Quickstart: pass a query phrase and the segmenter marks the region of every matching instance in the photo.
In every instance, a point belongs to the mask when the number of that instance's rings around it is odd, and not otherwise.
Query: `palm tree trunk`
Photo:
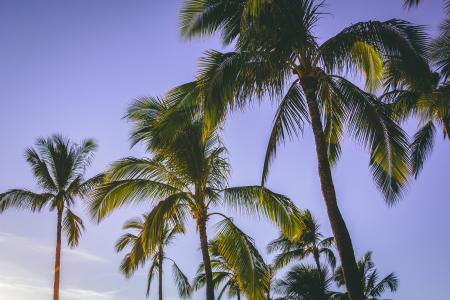
[[[237,293],[237,300],[241,300],[241,296],[239,290]]]
[[[329,219],[343,268],[344,276],[348,292],[351,300],[361,300],[364,298],[353,248],[350,236],[344,220],[340,212],[338,205],[327,152],[327,147],[320,114],[316,101],[317,81],[315,78],[301,78],[301,83],[306,96],[307,103],[316,146],[316,152],[318,160],[318,168],[322,192],[324,198]]]
[[[206,300],[214,300],[214,292],[213,279],[211,265],[210,257],[208,247],[208,242],[206,228],[206,222],[207,216],[205,212],[203,215],[198,218],[197,222],[200,238],[200,244],[203,260],[205,270],[206,280]]]
[[[158,267],[159,271],[158,284],[158,294],[159,300],[163,300],[163,264],[164,256],[162,247],[160,244],[159,248],[158,257]]]
[[[321,272],[320,257],[320,256],[317,249],[315,249],[313,255],[316,266],[318,271]]]
[[[444,123],[444,131],[446,136],[449,141],[450,141],[450,120],[444,120],[443,125]]]
[[[62,221],[62,214],[63,210],[62,209],[58,209],[57,218],[57,230],[56,251],[55,257],[54,278],[54,285],[53,300],[59,300],[59,296],[60,276],[60,267],[61,247],[61,243]]]

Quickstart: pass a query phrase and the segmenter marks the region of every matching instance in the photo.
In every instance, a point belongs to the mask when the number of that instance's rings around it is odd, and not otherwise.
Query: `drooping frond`
[[[172,266],[172,271],[175,284],[177,288],[179,296],[183,299],[188,299],[191,297],[192,293],[192,288],[187,277],[181,270],[175,262],[174,262]]]
[[[335,90],[336,94],[340,96],[346,106],[346,121],[348,129],[351,135],[370,150],[370,168],[377,185],[384,195],[386,200],[390,204],[395,203],[401,195],[407,183],[408,178],[410,174],[410,159],[408,151],[409,144],[405,132],[392,120],[390,112],[387,106],[382,103],[371,95],[363,91],[348,81],[340,77],[336,81]]]
[[[177,192],[177,189],[167,184],[155,181],[143,179],[128,179],[130,180],[108,181],[98,186],[93,192],[89,206],[90,215],[100,221],[114,210],[122,206],[142,201],[157,201],[165,198]]]
[[[275,193],[261,186],[243,186],[224,189],[224,195],[223,199],[225,205],[238,212],[250,214],[255,214],[267,218],[275,224],[288,236],[294,236],[299,235],[301,230],[300,217],[301,213],[294,203],[290,199],[283,195]]]
[[[245,0],[190,0],[185,1],[180,13],[181,32],[184,37],[191,38],[197,36],[201,36],[210,35],[217,31],[221,31],[223,42],[227,44],[232,42],[238,35],[240,30],[242,13],[244,12]]]
[[[148,179],[166,183],[171,186],[176,187],[180,189],[187,188],[188,184],[181,174],[176,173],[169,168],[161,157],[156,157],[151,159],[130,157],[126,157],[113,162],[110,167],[107,174],[109,180],[114,181],[126,179]]]
[[[424,163],[431,151],[433,147],[433,139],[435,131],[435,127],[432,121],[430,121],[423,126],[419,130],[414,136],[413,141],[411,146],[412,150],[412,171],[416,178],[423,167]]]
[[[381,297],[384,292],[385,292],[388,288],[390,292],[394,292],[397,291],[398,287],[398,280],[397,276],[393,273],[390,273],[390,274],[378,282],[374,287],[370,289],[369,294],[370,297]]]
[[[250,52],[246,50],[223,53],[209,49],[200,60],[200,67],[197,79],[201,89],[205,91],[205,101],[210,102],[211,107],[216,107],[215,111],[223,113],[214,117],[217,121],[224,117],[228,109],[241,108],[250,101],[254,99],[261,99],[262,96],[267,95],[273,98],[281,96],[284,92],[285,84],[291,73],[285,61],[279,61],[273,58],[273,54],[265,52]]]
[[[188,213],[188,207],[184,201],[186,196],[185,194],[181,193],[179,194],[174,194],[159,202],[150,212],[145,219],[142,230],[142,243],[147,251],[153,252],[161,242],[162,240],[166,238],[168,233],[167,231],[170,226],[175,226],[184,224],[186,218]]]
[[[402,20],[393,19],[384,22],[376,21],[363,22],[357,23],[346,28],[335,36],[322,44],[319,49],[320,53],[320,58],[326,70],[331,74],[335,74],[350,70],[360,70],[364,72],[369,82],[375,83],[381,79],[382,72],[381,65],[381,61],[389,63],[392,59],[401,65],[409,67],[408,72],[415,75],[410,77],[430,84],[429,79],[429,67],[424,57],[425,55],[428,43],[428,38],[422,26],[417,26]]]
[[[287,137],[291,138],[297,135],[303,131],[304,122],[308,120],[308,115],[305,100],[300,86],[297,79],[292,85],[279,105],[275,116],[272,129],[266,151],[262,176],[262,185],[264,185],[267,179],[271,162],[275,157],[278,144],[284,142]]]
[[[70,209],[65,209],[65,215],[63,221],[63,229],[66,234],[67,238],[68,245],[71,247],[75,247],[78,245],[81,235],[85,228],[82,219],[78,216],[73,213]]]
[[[447,3],[448,17],[440,26],[440,32],[438,37],[432,41],[430,48],[430,58],[441,74],[445,80],[450,78],[450,6],[448,1]]]
[[[52,191],[53,192],[57,191],[57,187],[53,177],[45,160],[41,159],[41,158],[35,149],[31,148],[27,148],[25,156],[27,161],[30,165],[33,171],[35,177],[39,185],[47,191]]]
[[[147,276],[147,282],[146,297],[148,298],[150,294],[150,290],[152,281],[155,274],[156,273],[158,272],[157,261],[153,260],[153,261],[149,269]]]
[[[421,2],[421,0],[404,0],[404,7],[406,8],[417,7]]]
[[[10,208],[25,209],[33,211],[39,211],[50,201],[54,199],[54,195],[49,193],[37,194],[27,190],[21,189],[12,189],[4,193],[0,194],[0,213]]]
[[[218,224],[218,233],[214,241],[217,252],[222,257],[235,273],[239,283],[241,290],[245,292],[247,299],[254,300],[264,299],[268,287],[268,283],[265,279],[268,271],[263,259],[257,250],[252,239],[244,233],[237,227],[233,223],[230,219],[225,219]]]

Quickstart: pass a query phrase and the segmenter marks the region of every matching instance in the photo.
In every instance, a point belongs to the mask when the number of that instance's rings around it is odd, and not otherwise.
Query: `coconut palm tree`
[[[101,182],[103,176],[99,175],[88,179],[84,177],[86,168],[90,165],[97,146],[92,140],[85,140],[78,144],[73,143],[68,139],[60,135],[54,135],[48,138],[38,138],[34,148],[28,148],[25,155],[40,189],[39,193],[25,189],[11,189],[4,193],[0,194],[0,212],[13,208],[29,210],[33,212],[40,212],[45,206],[51,211],[56,211],[57,222],[56,227],[56,244],[53,299],[58,300],[60,282],[62,231],[66,234],[68,246],[74,247],[78,245],[84,226],[82,219],[72,210],[78,198],[82,198],[97,184]]]
[[[313,257],[317,270],[321,270],[320,256],[324,254],[333,270],[336,265],[336,259],[332,248],[334,241],[333,237],[324,238],[320,230],[320,226],[309,210],[305,210],[302,216],[303,229],[301,234],[295,241],[282,234],[279,237],[268,244],[267,249],[269,253],[280,252],[274,259],[273,267],[277,270],[285,266],[294,259],[301,260],[310,255]]]
[[[166,247],[170,245],[178,234],[184,234],[185,230],[181,224],[175,224],[168,222],[163,225],[159,236],[155,238],[156,247],[153,249],[146,249],[146,245],[145,241],[154,237],[145,237],[145,223],[149,221],[149,215],[145,214],[140,218],[135,218],[126,222],[123,229],[135,231],[126,233],[120,237],[116,244],[116,251],[121,252],[126,248],[130,248],[122,261],[120,268],[122,272],[127,278],[131,277],[138,268],[145,265],[146,261],[150,261],[150,267],[148,272],[146,297],[150,295],[150,288],[154,277],[157,272],[158,276],[158,299],[163,300],[163,266],[165,261],[171,261],[174,278],[179,294],[180,298],[189,298],[191,294],[191,288],[188,279],[178,266],[175,261],[166,255]]]
[[[262,257],[256,248],[253,239],[241,231],[228,217],[219,223],[219,232],[214,240],[209,243],[209,251],[212,257],[211,262],[213,273],[213,281],[215,289],[220,289],[217,300],[223,299],[224,295],[227,294],[229,298],[236,298],[239,300],[244,296],[248,299],[265,299],[265,291],[269,289],[268,274],[269,270]],[[194,279],[193,288],[196,290],[206,285],[206,278],[204,264],[201,264]]]
[[[398,280],[395,274],[391,273],[382,279],[379,279],[379,275],[372,260],[372,252],[367,252],[358,262],[358,270],[362,279],[361,286],[362,284],[364,295],[363,299],[372,300],[379,300],[383,293],[388,289],[392,292],[396,291],[398,287]],[[336,272],[334,277],[335,281],[338,286],[343,286],[345,283],[343,275],[342,269],[343,268],[339,267]],[[347,293],[340,293],[335,296],[337,300],[343,300],[350,299]]]
[[[285,275],[283,279],[279,279],[276,283],[275,290],[277,295],[281,295],[276,299],[297,300],[328,300],[333,299],[333,297],[336,293],[330,290],[332,279],[329,275],[327,268],[315,269],[314,267],[302,264],[292,266],[292,269]]]
[[[298,210],[291,200],[286,197],[259,186],[229,187],[227,183],[230,168],[225,156],[226,150],[221,141],[216,129],[204,126],[204,122],[201,117],[187,114],[183,107],[179,112],[172,104],[169,96],[162,99],[151,98],[139,100],[131,105],[127,115],[134,124],[132,135],[132,143],[144,143],[153,154],[153,158],[124,158],[113,163],[107,171],[106,176],[109,181],[97,188],[93,193],[90,211],[99,221],[116,209],[124,205],[147,200],[153,207],[150,213],[151,217],[145,228],[147,236],[155,237],[166,220],[174,220],[182,225],[189,216],[195,220],[200,239],[200,243],[206,279],[206,300],[214,300],[213,276],[210,256],[208,250],[207,225],[213,207],[227,207],[236,211],[257,214],[266,217],[286,231],[294,231],[298,227],[293,216],[299,216]],[[154,240],[148,239],[146,247],[155,247]],[[170,111],[170,118],[165,117]],[[168,137],[166,132],[173,132]]]
[[[401,20],[371,21],[353,24],[321,44],[313,31],[322,15],[322,2],[311,0],[292,0],[262,1],[258,14],[253,16],[244,13],[247,0],[186,0],[181,13],[181,29],[184,36],[191,37],[208,34],[219,31],[225,44],[234,44],[236,49],[228,54],[210,50],[202,60],[196,85],[205,90],[204,105],[213,121],[221,121],[230,109],[242,107],[251,100],[266,96],[279,99],[286,89],[288,91],[279,103],[267,149],[263,172],[263,184],[266,179],[271,161],[275,155],[278,144],[290,136],[294,136],[303,130],[304,124],[310,124],[314,135],[321,187],[337,248],[343,265],[347,285],[352,299],[362,299],[362,293],[351,239],[338,205],[331,169],[341,154],[340,142],[345,129],[370,151],[370,168],[376,182],[389,204],[395,203],[400,197],[409,177],[408,139],[402,129],[392,119],[386,106],[375,97],[346,79],[345,74],[365,73],[367,90],[372,91],[382,84],[383,63],[395,58],[410,65],[410,72],[419,80],[429,69],[424,56],[426,49],[426,35],[420,27]]]

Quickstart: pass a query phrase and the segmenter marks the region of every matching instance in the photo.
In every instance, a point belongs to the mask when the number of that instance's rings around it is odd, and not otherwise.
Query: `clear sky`
[[[109,163],[123,156],[143,154],[139,149],[129,150],[128,134],[130,127],[122,118],[128,104],[136,97],[162,94],[169,88],[193,79],[198,59],[204,50],[211,48],[221,49],[220,43],[214,38],[186,42],[180,38],[177,18],[181,1],[143,0],[128,1],[124,0],[0,0],[0,191],[17,187],[36,188],[29,168],[24,159],[24,149],[32,145],[37,137],[60,132],[76,141],[91,136],[100,145],[95,161],[87,173],[92,175],[103,170]],[[350,231],[358,258],[370,249],[382,275],[394,271],[400,278],[400,288],[394,299],[450,299],[449,219],[450,199],[448,192],[450,161],[449,157],[450,143],[442,141],[440,134],[432,155],[419,179],[412,183],[404,199],[394,207],[387,207],[372,181],[367,167],[369,159],[363,149],[346,139],[343,157],[333,172],[340,206]],[[85,218],[87,229],[79,247],[74,250],[64,249],[62,260],[62,300],[130,300],[145,299],[145,272],[139,272],[130,280],[125,280],[117,270],[121,257],[114,252],[113,246],[120,233],[124,221],[149,209],[143,206],[120,210],[98,225],[89,220],[80,205],[77,209]],[[50,300],[52,283],[56,214],[47,212],[34,214],[10,210],[0,216],[0,300]],[[289,143],[279,152],[271,173],[269,187],[291,197],[302,208],[310,208],[322,224],[323,232],[331,234],[318,181],[315,155],[310,131],[306,130],[302,140]],[[274,111],[269,103],[233,115],[227,120],[224,136],[233,169],[232,185],[255,184],[259,182],[264,152]],[[328,38],[350,23],[371,19],[403,18],[426,26],[433,35],[443,16],[442,0],[428,0],[418,9],[403,11],[401,0],[330,0],[316,33],[321,38]],[[200,260],[197,235],[191,223],[187,235],[178,239],[168,252],[190,276],[194,274]],[[259,250],[265,254],[265,245],[277,235],[271,224],[256,219],[238,218],[238,224],[255,239]],[[166,272],[167,299],[177,299],[170,273]],[[203,294],[198,294],[194,299],[203,299]],[[407,128],[412,132],[415,123]]]

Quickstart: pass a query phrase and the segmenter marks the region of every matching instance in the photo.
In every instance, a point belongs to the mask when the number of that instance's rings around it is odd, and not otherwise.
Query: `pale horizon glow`
[[[159,96],[175,85],[191,81],[196,73],[199,58],[206,49],[222,49],[221,43],[214,37],[188,41],[181,39],[178,27],[178,13],[182,1],[115,0],[75,1],[39,0],[1,0],[0,5],[0,137],[2,144],[0,159],[0,192],[13,188],[37,189],[31,171],[24,158],[24,152],[38,137],[61,133],[75,141],[92,137],[100,146],[88,175],[95,175],[116,159],[127,156],[143,156],[142,148],[130,149],[128,138],[130,125],[122,118],[130,101],[142,96]],[[343,146],[343,155],[333,172],[340,208],[347,223],[358,258],[371,249],[381,276],[395,271],[400,281],[399,292],[386,297],[400,300],[423,299],[450,299],[450,262],[447,252],[450,247],[448,179],[450,144],[437,133],[433,152],[417,181],[411,183],[403,200],[393,207],[388,207],[375,187],[367,167],[368,157],[364,150],[347,137]],[[122,254],[115,254],[114,244],[123,232],[121,228],[125,221],[149,210],[149,205],[143,204],[118,210],[99,224],[92,222],[81,202],[74,210],[82,216],[87,229],[77,248],[71,249],[64,245],[61,270],[61,300],[145,300],[146,269],[139,270],[133,278],[127,280],[118,272]],[[0,214],[0,300],[49,300],[52,294],[56,213],[44,211],[35,214],[13,210]],[[308,127],[302,138],[288,143],[278,151],[267,185],[274,191],[289,195],[301,209],[310,209],[320,222],[324,235],[329,236],[331,232],[320,190],[315,153],[311,133]],[[231,115],[225,125],[223,136],[229,152],[232,169],[231,185],[259,184],[263,159],[275,107],[267,102]],[[321,39],[328,38],[352,23],[370,19],[384,20],[395,17],[426,25],[429,32],[434,35],[443,17],[442,0],[427,0],[417,9],[403,10],[401,0],[328,0],[324,9],[332,14],[322,16],[316,31]],[[177,239],[168,250],[168,254],[192,278],[196,271],[201,258],[195,226],[188,222],[187,234]],[[247,217],[232,216],[241,228],[255,239],[258,249],[269,260],[264,246],[278,235],[275,228],[267,222]],[[166,299],[178,299],[168,263],[164,277]],[[213,237],[215,218],[210,223],[209,237]],[[412,121],[407,128],[411,134],[417,127]],[[195,294],[194,300],[204,300],[203,292]],[[157,287],[153,285],[151,293],[156,296]]]

